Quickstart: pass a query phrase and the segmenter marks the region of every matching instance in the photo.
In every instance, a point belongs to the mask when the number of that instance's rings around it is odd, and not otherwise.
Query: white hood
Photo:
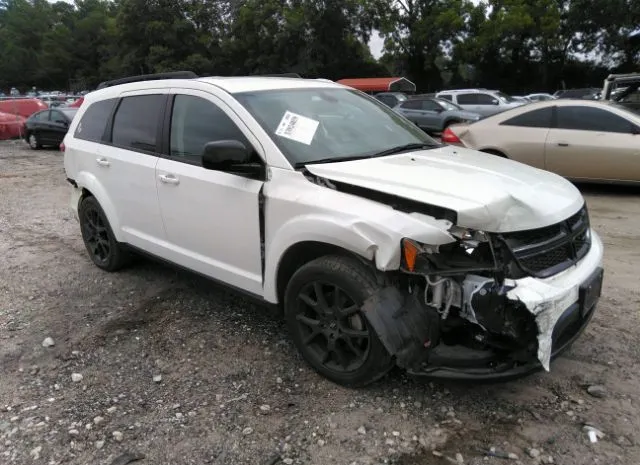
[[[577,188],[560,176],[503,158],[459,147],[445,146],[437,148],[377,158],[305,166],[311,173],[328,179],[377,191],[456,211],[458,215],[458,225],[493,232],[506,232],[539,228],[562,221],[580,209],[584,201]]]

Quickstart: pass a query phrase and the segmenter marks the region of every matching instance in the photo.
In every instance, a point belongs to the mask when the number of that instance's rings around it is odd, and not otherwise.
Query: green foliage
[[[371,0],[77,0],[73,3],[42,0],[0,0],[0,89],[13,86],[46,88],[93,87],[100,81],[125,75],[189,69],[204,75],[234,75],[297,72],[305,76],[335,79],[364,76],[403,75],[415,81],[421,91],[433,91],[447,86],[474,85],[498,87],[508,91],[553,90],[561,85],[599,85],[603,75],[613,69],[624,71],[638,70],[640,48],[625,39],[640,23],[640,0]],[[366,45],[374,32],[384,38],[384,57],[375,61]]]

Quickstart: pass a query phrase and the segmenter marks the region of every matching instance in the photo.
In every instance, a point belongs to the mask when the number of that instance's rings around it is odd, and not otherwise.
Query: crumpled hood
[[[539,228],[562,221],[579,210],[585,202],[577,188],[560,176],[503,158],[459,147],[444,146],[436,148],[377,158],[324,164],[306,165],[307,169],[315,175],[339,182],[349,184],[456,211],[458,215],[458,225],[493,232],[506,232]]]

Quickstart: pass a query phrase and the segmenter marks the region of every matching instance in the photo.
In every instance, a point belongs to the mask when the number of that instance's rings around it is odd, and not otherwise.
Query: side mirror
[[[69,125],[67,121],[65,120],[57,119],[59,120],[55,120],[55,122],[64,126],[68,126]]]
[[[492,102],[493,105],[498,105],[500,104],[499,100],[495,99],[493,99]]]
[[[235,140],[222,140],[220,141],[210,142],[205,145],[202,160],[202,166],[207,169],[216,170],[227,170],[233,166],[247,163],[249,160],[249,152],[242,142]]]

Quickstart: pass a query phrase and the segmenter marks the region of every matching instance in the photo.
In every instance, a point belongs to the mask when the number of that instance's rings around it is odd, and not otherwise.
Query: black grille
[[[591,244],[589,229],[589,221],[587,209],[583,207],[580,211],[562,222],[543,228],[533,230],[502,234],[498,236],[502,243],[506,244],[513,259],[508,268],[512,278],[519,278],[529,275],[541,278],[549,277],[566,269],[574,264],[586,255],[590,248]]]

